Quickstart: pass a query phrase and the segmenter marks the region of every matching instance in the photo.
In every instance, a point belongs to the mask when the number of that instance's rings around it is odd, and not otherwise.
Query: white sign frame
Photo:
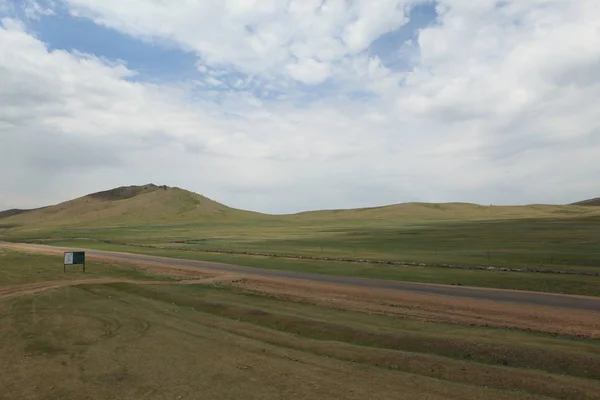
[[[65,252],[64,255],[64,265],[73,265],[73,252]]]

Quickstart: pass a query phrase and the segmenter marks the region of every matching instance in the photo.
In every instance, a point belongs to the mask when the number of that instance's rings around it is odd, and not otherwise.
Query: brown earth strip
[[[404,318],[408,317],[422,320],[453,323],[463,325],[517,329],[580,337],[600,339],[600,317],[595,312],[575,311],[549,307],[513,305],[490,301],[461,299],[449,297],[424,295],[390,290],[375,290],[302,281],[267,278],[257,279],[253,277],[232,284],[239,289],[258,294],[263,294],[283,299],[336,308]]]

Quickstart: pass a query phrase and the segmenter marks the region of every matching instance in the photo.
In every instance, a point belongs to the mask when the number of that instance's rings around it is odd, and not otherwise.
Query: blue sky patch
[[[435,23],[437,15],[434,2],[415,5],[411,8],[408,14],[409,21],[398,29],[383,35],[373,42],[369,50],[370,55],[379,57],[383,65],[394,70],[406,70],[412,67],[411,58],[401,52],[403,46],[406,41],[410,41],[417,42],[419,30]]]
[[[76,51],[91,54],[111,60],[123,60],[129,69],[137,71],[138,75],[132,76],[131,80],[159,83],[185,81],[198,76],[196,65],[197,58],[195,54],[185,52],[176,48],[136,39],[96,24],[90,20],[71,16],[63,7],[54,7],[55,15],[45,15],[37,19],[24,19],[27,23],[28,29],[47,45],[49,50],[61,49],[71,52]],[[14,16],[24,18],[23,10],[17,7],[13,7]]]

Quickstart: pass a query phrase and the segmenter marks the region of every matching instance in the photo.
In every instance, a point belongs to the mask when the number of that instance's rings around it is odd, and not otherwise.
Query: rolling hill
[[[125,226],[136,226],[145,227],[205,223],[244,223],[250,221],[276,223],[283,225],[345,223],[375,224],[398,221],[441,221],[496,220],[534,218],[551,218],[574,217],[600,214],[600,210],[587,206],[600,204],[599,198],[568,205],[486,206],[469,203],[406,203],[370,208],[309,211],[286,215],[270,215],[232,208],[201,195],[180,188],[149,184],[145,185],[121,187],[91,194],[55,205],[31,210],[16,209],[0,212],[0,225],[17,229],[21,228],[44,229],[90,227],[105,228]]]
[[[270,215],[236,209],[195,193],[177,187],[149,185],[121,187],[92,194],[59,204],[35,210],[11,210],[0,216],[0,240],[51,242],[59,245],[134,251],[141,245],[174,250],[185,249],[184,257],[190,256],[189,251],[221,250],[225,251],[340,257],[363,257],[369,259],[388,259],[424,263],[449,263],[506,266],[536,265],[559,261],[563,265],[593,268],[600,263],[600,249],[597,228],[600,223],[600,208],[581,205],[559,205],[487,206],[469,203],[406,203],[370,208],[313,211],[284,215]]]
[[[47,228],[90,226],[109,227],[128,225],[158,225],[183,223],[187,221],[242,220],[249,218],[259,218],[261,214],[231,208],[198,194],[178,188],[148,184],[149,185],[121,187],[92,194],[48,207],[32,210],[9,210],[0,215],[0,220],[4,226]]]
[[[595,198],[582,201],[574,203],[571,205],[582,206],[600,206],[600,197],[596,198]]]
[[[292,219],[317,220],[332,220],[391,221],[395,220],[406,221],[460,221],[521,219],[534,218],[555,218],[574,217],[586,215],[600,215],[600,211],[593,208],[574,205],[552,205],[538,204],[511,206],[504,206],[482,205],[470,203],[431,203],[411,202],[378,207],[354,209],[329,210],[304,212],[293,215]]]
[[[33,210],[12,209],[9,210],[4,211],[0,211],[0,219],[10,217],[16,215],[22,214]]]

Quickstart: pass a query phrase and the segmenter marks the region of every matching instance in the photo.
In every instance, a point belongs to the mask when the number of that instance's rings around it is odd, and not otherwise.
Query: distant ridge
[[[0,214],[0,219],[3,218],[11,217],[12,216],[22,214],[32,210],[13,209],[9,209],[11,210],[1,211]]]
[[[538,204],[519,206],[491,206],[468,203],[431,203],[413,202],[366,208],[310,211],[291,214],[273,215],[232,208],[199,194],[176,187],[149,183],[144,185],[119,187],[90,194],[54,205],[31,210],[15,209],[0,212],[0,228],[5,236],[8,230],[28,232],[53,231],[61,227],[80,229],[115,227],[155,227],[200,224],[258,223],[269,220],[273,225],[315,223],[327,220],[332,222],[349,221],[356,223],[377,221],[398,222],[426,220],[431,221],[444,220],[453,221],[572,217],[584,215],[600,215],[600,207],[595,208],[590,206],[600,206],[600,198],[587,200],[569,205],[548,205]]]
[[[596,198],[585,200],[579,202],[573,203],[570,205],[583,206],[600,206],[600,197],[599,197],[597,198]]]
[[[42,208],[28,209],[12,209],[4,211],[0,211],[0,219],[18,215],[23,214],[34,211],[41,210],[48,207],[40,207]]]

